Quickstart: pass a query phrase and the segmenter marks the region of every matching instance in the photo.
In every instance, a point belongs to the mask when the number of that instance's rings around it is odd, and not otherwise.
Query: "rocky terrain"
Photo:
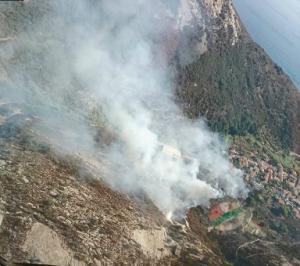
[[[55,265],[154,265],[176,265],[187,264],[194,265],[204,263],[211,265],[222,265],[224,258],[218,253],[216,254],[211,245],[204,242],[199,237],[188,230],[185,224],[169,222],[165,217],[145,196],[134,196],[130,197],[111,190],[101,181],[102,165],[97,165],[79,155],[69,159],[63,158],[51,152],[51,148],[32,128],[33,118],[27,116],[17,107],[1,103],[0,110],[2,121],[0,125],[0,146],[1,208],[0,254],[7,260],[14,262],[37,262]],[[96,168],[98,175],[93,175]]]
[[[299,157],[290,157],[293,165],[277,165],[267,152],[259,149],[259,142],[252,144],[253,139],[232,139],[231,156],[236,165],[245,170],[245,179],[252,189],[252,193],[245,203],[245,207],[253,212],[254,217],[250,224],[244,224],[235,231],[220,234],[216,231],[208,232],[207,209],[197,208],[191,210],[186,219],[180,222],[168,221],[151,202],[143,196],[127,196],[111,190],[101,180],[102,167],[80,156],[73,158],[63,159],[53,152],[48,144],[43,141],[31,127],[35,120],[21,113],[11,105],[1,104],[2,121],[0,126],[1,138],[0,146],[1,200],[1,256],[14,262],[37,262],[55,265],[82,265],[131,264],[188,265],[227,265],[224,254],[229,261],[245,259],[246,265],[263,265],[264,260],[274,259],[273,265],[280,265],[284,262],[298,265],[296,252],[293,256],[289,246],[277,246],[282,238],[296,249],[299,238],[299,178],[293,169],[300,165]],[[269,241],[276,245],[268,257],[260,256],[258,261],[254,253],[269,249]],[[261,246],[254,245],[244,249],[243,243],[261,240]],[[239,250],[239,258],[231,254],[234,250]],[[98,176],[92,176],[96,167]],[[254,260],[246,260],[248,256]],[[17,124],[11,121],[18,120]],[[230,245],[225,243],[232,241]]]
[[[166,36],[169,60],[174,66],[174,71],[178,82],[177,89],[178,102],[189,117],[194,118],[200,114],[206,118],[210,127],[224,134],[228,140],[230,158],[236,167],[244,171],[244,179],[250,191],[247,199],[238,199],[246,218],[227,220],[234,230],[217,230],[209,220],[209,207],[197,207],[187,210],[185,218],[171,220],[162,214],[145,194],[125,194],[111,189],[102,177],[108,174],[110,163],[101,152],[94,154],[76,153],[66,156],[66,152],[41,134],[35,125],[42,122],[44,127],[57,131],[51,120],[30,112],[30,107],[15,100],[8,102],[0,97],[0,255],[7,263],[0,261],[0,265],[13,265],[19,263],[62,265],[264,265],[300,265],[299,249],[300,229],[300,169],[299,148],[300,97],[291,81],[249,37],[229,0],[182,0],[180,7],[175,38]],[[21,33],[25,35],[24,42],[30,42],[30,36],[25,36],[28,30],[50,7],[34,0],[16,4],[0,4],[0,60],[0,88],[12,89],[11,82],[15,77],[14,70],[24,65],[29,58],[37,58],[34,65],[26,66],[32,70],[37,84],[54,94],[67,84],[57,84],[39,71],[43,64],[39,52],[49,47],[45,43],[31,55],[17,48],[18,56],[9,57],[10,47],[14,45],[14,38]],[[109,143],[111,134],[102,127],[96,131]],[[57,62],[51,62],[47,74],[61,68]],[[52,39],[51,33],[42,32],[40,38]],[[70,103],[76,108],[75,96]],[[89,123],[89,127],[94,131],[94,125]],[[182,49],[189,49],[189,54]],[[65,36],[55,36],[59,39]]]

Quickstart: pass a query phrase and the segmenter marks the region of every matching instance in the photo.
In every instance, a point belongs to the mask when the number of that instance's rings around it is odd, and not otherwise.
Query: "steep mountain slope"
[[[180,99],[186,112],[192,117],[196,117],[200,114],[207,118],[210,125],[213,129],[229,134],[238,135],[249,133],[257,134],[264,129],[281,146],[299,152],[300,124],[300,98],[299,93],[291,81],[276,64],[274,64],[265,51],[252,41],[246,32],[232,6],[232,1],[207,1],[217,15],[211,19],[207,27],[203,29],[207,37],[204,43],[208,43],[206,52],[189,64],[180,67],[178,93]],[[190,35],[192,42],[198,37]],[[201,10],[201,4],[198,8]]]
[[[202,238],[187,230],[185,223],[169,222],[145,195],[125,195],[112,190],[102,180],[102,176],[106,174],[105,168],[109,167],[104,157],[91,158],[87,155],[81,154],[66,157],[64,149],[59,155],[33,127],[38,117],[27,116],[21,105],[0,103],[0,193],[0,256],[12,263],[40,263],[63,266],[72,265],[217,265],[226,264],[223,256],[212,243],[205,243]]]
[[[174,11],[174,16],[178,17],[176,29],[170,28],[170,35],[166,37],[164,46],[169,59],[175,62],[178,81],[177,93],[185,111],[193,118],[198,117],[199,114],[208,119],[209,125],[215,130],[235,135],[250,133],[257,134],[265,130],[281,147],[299,152],[300,146],[300,98],[299,93],[290,80],[259,46],[252,41],[240,21],[230,0],[208,1],[184,0],[179,4],[179,9]],[[3,73],[2,81],[8,75],[15,80],[20,79],[15,74],[20,62],[31,61],[36,63],[27,65],[27,69],[32,72],[35,83],[49,93],[61,95],[60,91],[64,91],[63,98],[74,104],[81,95],[73,95],[76,87],[81,86],[75,77],[69,76],[63,79],[64,84],[51,79],[52,75],[60,77],[68,66],[68,49],[63,42],[65,36],[59,35],[53,30],[40,33],[40,41],[44,39],[49,41],[39,42],[38,46],[29,54],[17,45],[13,48],[18,52],[11,58],[11,48],[15,36],[22,33],[26,46],[34,45],[29,41],[32,37],[29,33],[32,29],[30,25],[45,24],[41,18],[46,13],[51,11],[51,5],[30,2],[29,5],[1,4],[3,12],[0,17],[1,22],[0,26],[3,37],[1,45],[5,54],[2,58],[2,65],[0,69]],[[53,19],[52,23],[56,28],[63,27],[61,21]],[[53,58],[52,53],[53,48],[60,51],[60,58]],[[41,73],[37,65],[41,66],[49,71]],[[51,38],[55,38],[56,42],[50,42]],[[60,46],[65,47],[62,52]],[[28,82],[28,87],[33,86]],[[44,54],[40,57],[42,50]],[[71,88],[69,93],[67,87]]]
[[[116,136],[99,119],[100,110],[93,110],[92,119],[81,114],[90,106],[77,108],[77,100],[86,97],[84,87],[74,76],[60,77],[69,66],[68,53],[74,43],[65,41],[66,36],[53,34],[52,28],[66,25],[54,17],[52,26],[42,19],[44,14],[52,13],[49,1],[29,1],[22,3],[0,3],[0,38],[0,84],[5,100],[0,98],[0,255],[10,262],[44,263],[54,265],[254,265],[299,265],[300,258],[297,249],[299,244],[300,212],[299,198],[300,188],[299,178],[300,162],[296,154],[292,156],[281,151],[273,142],[285,147],[293,147],[296,152],[299,142],[299,96],[288,78],[248,36],[244,30],[229,0],[182,0],[179,7],[177,25],[163,43],[169,62],[173,63],[178,82],[177,91],[178,101],[190,117],[195,118],[199,113],[206,117],[210,126],[219,131],[235,135],[258,134],[257,138],[250,135],[232,138],[230,157],[237,168],[244,170],[244,178],[251,192],[247,200],[239,199],[245,218],[238,224],[240,217],[227,221],[231,230],[218,231],[209,221],[209,207],[197,207],[186,211],[186,217],[175,221],[164,215],[146,195],[137,193],[125,194],[114,190],[104,181],[109,173],[111,163],[103,152]],[[80,120],[92,133],[95,153],[81,149],[86,140],[75,120]],[[60,109],[48,110],[47,102],[57,101],[68,107],[63,128],[53,117],[61,115]],[[49,26],[49,31],[39,32],[37,42],[30,35],[32,25]],[[10,94],[18,84],[25,85],[22,89],[34,92],[28,95]],[[21,81],[17,72],[25,68],[30,70],[30,79],[25,75]],[[61,53],[56,58],[51,57],[51,51],[57,48]],[[66,143],[50,141],[53,135],[58,136]],[[42,103],[37,95],[47,96]],[[16,36],[20,37],[22,43],[14,42]],[[71,138],[75,136],[75,141],[68,142],[66,136]],[[46,135],[41,134],[41,130],[54,133]],[[104,139],[105,145],[101,146],[98,139]],[[35,49],[25,49],[37,43]],[[206,176],[210,173],[204,171],[199,174]],[[213,158],[211,165],[219,165]],[[223,201],[239,201],[227,198]],[[81,133],[72,135],[72,130]]]

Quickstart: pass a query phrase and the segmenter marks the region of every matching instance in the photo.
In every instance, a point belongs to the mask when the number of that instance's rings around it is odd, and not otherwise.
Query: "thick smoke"
[[[209,199],[228,195],[234,197],[244,196],[246,191],[241,172],[233,167],[226,156],[226,146],[218,136],[208,130],[204,122],[187,120],[174,102],[172,69],[169,65],[170,55],[180,35],[180,28],[176,25],[179,2],[175,0],[161,1],[133,0],[76,1],[54,1],[47,5],[46,12],[38,18],[21,32],[17,32],[15,41],[5,47],[11,54],[3,53],[0,58],[13,69],[10,79],[15,81],[2,84],[2,96],[17,97],[33,108],[32,112],[47,121],[48,127],[37,125],[38,129],[54,144],[69,153],[77,153],[95,155],[100,152],[111,164],[110,174],[100,176],[114,188],[126,192],[145,192],[163,212],[181,211],[190,206],[209,203]],[[101,114],[106,120],[105,125],[114,137],[112,142],[99,148],[94,141],[95,133],[84,118],[90,110],[95,108],[101,108]],[[35,8],[30,0],[25,8]],[[13,65],[14,59],[18,59],[18,66]],[[100,143],[104,142],[100,136]]]

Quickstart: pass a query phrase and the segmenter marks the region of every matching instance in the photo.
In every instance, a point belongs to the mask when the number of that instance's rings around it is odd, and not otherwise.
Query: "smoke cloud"
[[[226,144],[215,134],[210,131],[202,120],[192,121],[184,117],[174,100],[173,70],[169,63],[172,50],[180,35],[180,28],[177,24],[177,13],[181,2],[174,0],[163,1],[157,0],[152,1],[140,0],[65,1],[28,1],[22,7],[27,12],[34,15],[19,22],[22,26],[13,31],[0,27],[3,34],[14,35],[15,40],[1,45],[0,63],[9,77],[1,82],[0,97],[10,101],[24,102],[29,108],[31,113],[40,117],[42,122],[36,125],[37,130],[42,134],[55,146],[70,154],[86,154],[95,158],[105,158],[110,164],[110,172],[104,175],[100,173],[101,178],[115,189],[128,193],[145,192],[164,213],[176,211],[182,212],[188,207],[208,203],[210,199],[227,195],[234,197],[244,197],[247,192],[240,170],[235,169],[228,159]],[[95,143],[96,132],[86,119],[91,110],[99,110],[101,116],[105,121],[104,126],[113,137],[108,145],[100,135],[100,146]],[[0,5],[6,10],[17,10],[13,4]]]

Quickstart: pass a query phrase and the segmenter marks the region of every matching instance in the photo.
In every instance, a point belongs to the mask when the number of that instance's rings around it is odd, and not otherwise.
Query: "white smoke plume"
[[[57,0],[47,4],[44,13],[27,27],[16,33],[16,40],[11,44],[7,44],[0,60],[10,66],[12,82],[1,83],[0,96],[18,97],[31,106],[36,114],[45,119],[56,129],[42,132],[70,153],[88,152],[93,155],[99,151],[94,142],[94,133],[83,118],[90,109],[96,106],[101,106],[102,113],[115,137],[113,142],[100,150],[112,165],[111,174],[100,176],[114,188],[126,192],[145,192],[163,212],[183,211],[187,207],[208,203],[209,199],[224,196],[241,197],[246,195],[247,191],[240,171],[234,168],[227,158],[225,145],[216,134],[212,133],[201,120],[191,121],[184,117],[174,101],[172,71],[168,64],[170,58],[168,41],[170,33],[180,35],[180,29],[176,24],[179,1],[116,0],[62,1]],[[28,1],[25,8],[34,10],[36,2]],[[18,66],[13,64],[14,59],[18,60]],[[64,134],[58,134],[58,127]],[[42,108],[34,108],[38,103]]]

